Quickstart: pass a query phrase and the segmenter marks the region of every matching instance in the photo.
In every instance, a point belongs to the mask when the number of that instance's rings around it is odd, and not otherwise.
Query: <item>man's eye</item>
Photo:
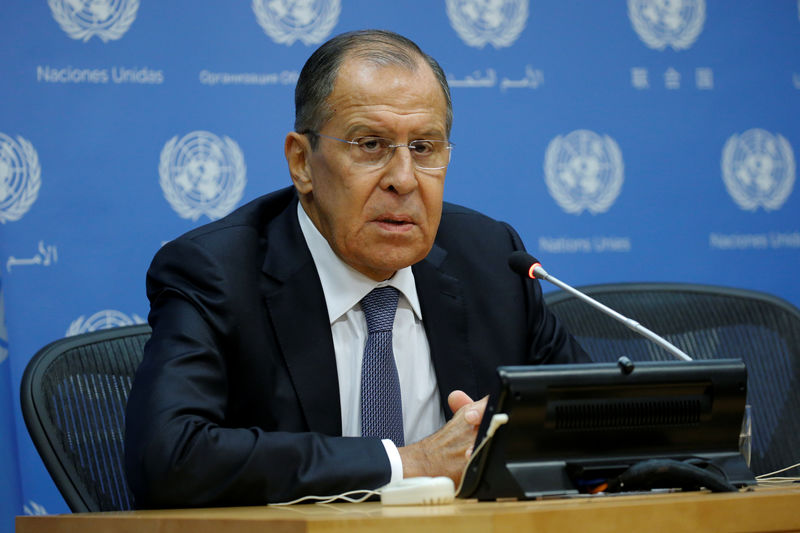
[[[384,139],[367,137],[359,138],[355,140],[361,150],[372,153],[379,152],[385,149],[388,144]]]
[[[432,154],[436,150],[433,141],[427,141],[423,140],[421,141],[415,141],[411,143],[412,150],[415,155],[423,156]]]

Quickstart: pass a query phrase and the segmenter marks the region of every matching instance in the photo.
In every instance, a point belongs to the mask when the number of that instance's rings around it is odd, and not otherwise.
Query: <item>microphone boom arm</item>
[[[693,359],[684,352],[660,336],[643,326],[638,322],[623,315],[575,289],[569,285],[550,275],[537,263],[531,267],[532,272],[539,278],[547,281],[566,291],[615,319],[623,324],[627,327],[659,345],[673,355],[685,361],[690,361]]]

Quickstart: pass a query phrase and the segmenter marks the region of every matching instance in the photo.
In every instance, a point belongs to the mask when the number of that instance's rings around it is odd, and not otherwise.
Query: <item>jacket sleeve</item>
[[[240,314],[253,311],[235,308],[237,304],[228,300],[233,281],[215,256],[190,239],[180,239],[166,245],[155,258],[148,273],[147,285],[151,308],[149,319],[153,332],[136,375],[127,406],[125,450],[128,480],[138,508],[252,505],[291,500],[306,495],[332,495],[355,489],[372,489],[388,482],[391,468],[379,439],[347,438],[303,431],[304,420],[278,421],[271,423],[242,423],[231,402],[241,384],[230,382],[237,355],[236,327]],[[271,384],[265,379],[260,388],[267,397],[291,394],[291,383]],[[295,411],[285,416],[299,418]]]

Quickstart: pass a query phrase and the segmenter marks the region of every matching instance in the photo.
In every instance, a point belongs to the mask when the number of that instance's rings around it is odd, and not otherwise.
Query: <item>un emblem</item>
[[[222,139],[212,133],[204,131],[194,131],[180,139],[176,136],[167,142],[161,152],[159,168],[160,182],[165,198],[180,216],[195,221],[204,214],[213,220],[220,218],[228,214],[242,197],[246,181],[246,169],[243,154],[237,143],[226,136]]]
[[[593,214],[606,212],[619,195],[624,178],[624,167],[621,152],[616,142],[609,136],[601,136],[589,130],[576,130],[565,136],[558,136],[551,141],[546,150],[544,166],[546,184],[551,195],[565,212],[579,214],[586,208]]]
[[[702,30],[705,20],[705,0],[628,0],[628,14],[634,29],[644,43],[651,48],[658,50],[663,50],[669,45],[675,50],[688,49],[695,41]]]
[[[0,223],[18,220],[26,213],[37,198],[41,183],[41,169],[37,153],[30,142],[18,135],[16,141],[0,132]]]
[[[298,39],[306,45],[311,45],[320,43],[329,35],[336,24],[341,10],[340,0],[253,0],[252,8],[259,24],[265,32],[269,36],[277,43],[291,45]]]
[[[528,17],[528,0],[446,0],[446,9],[451,25],[467,45],[478,48],[483,48],[488,42],[496,48],[508,47],[514,43],[524,28]]]
[[[71,323],[66,333],[66,336],[72,336],[87,332],[95,331],[99,330],[144,323],[143,319],[135,314],[130,317],[119,311],[110,309],[106,309],[98,312],[86,318],[82,315]]]
[[[47,0],[55,19],[64,31],[73,39],[87,41],[94,35],[98,36],[103,42],[120,39],[129,28],[135,19],[139,5],[139,0]]]
[[[795,162],[791,147],[786,139],[778,133],[774,135],[762,129],[750,129],[739,135],[732,135],[724,145],[721,162],[723,180],[728,192],[737,204],[744,210],[754,211],[760,206],[768,211],[780,209],[792,191],[795,178]]]

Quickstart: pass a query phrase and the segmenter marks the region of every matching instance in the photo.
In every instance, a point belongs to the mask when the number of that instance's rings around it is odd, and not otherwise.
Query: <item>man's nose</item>
[[[382,180],[382,185],[384,189],[392,188],[400,194],[406,194],[417,188],[418,184],[416,176],[416,167],[412,156],[410,150],[407,146],[401,146],[395,148],[392,156],[386,167],[384,176]]]

